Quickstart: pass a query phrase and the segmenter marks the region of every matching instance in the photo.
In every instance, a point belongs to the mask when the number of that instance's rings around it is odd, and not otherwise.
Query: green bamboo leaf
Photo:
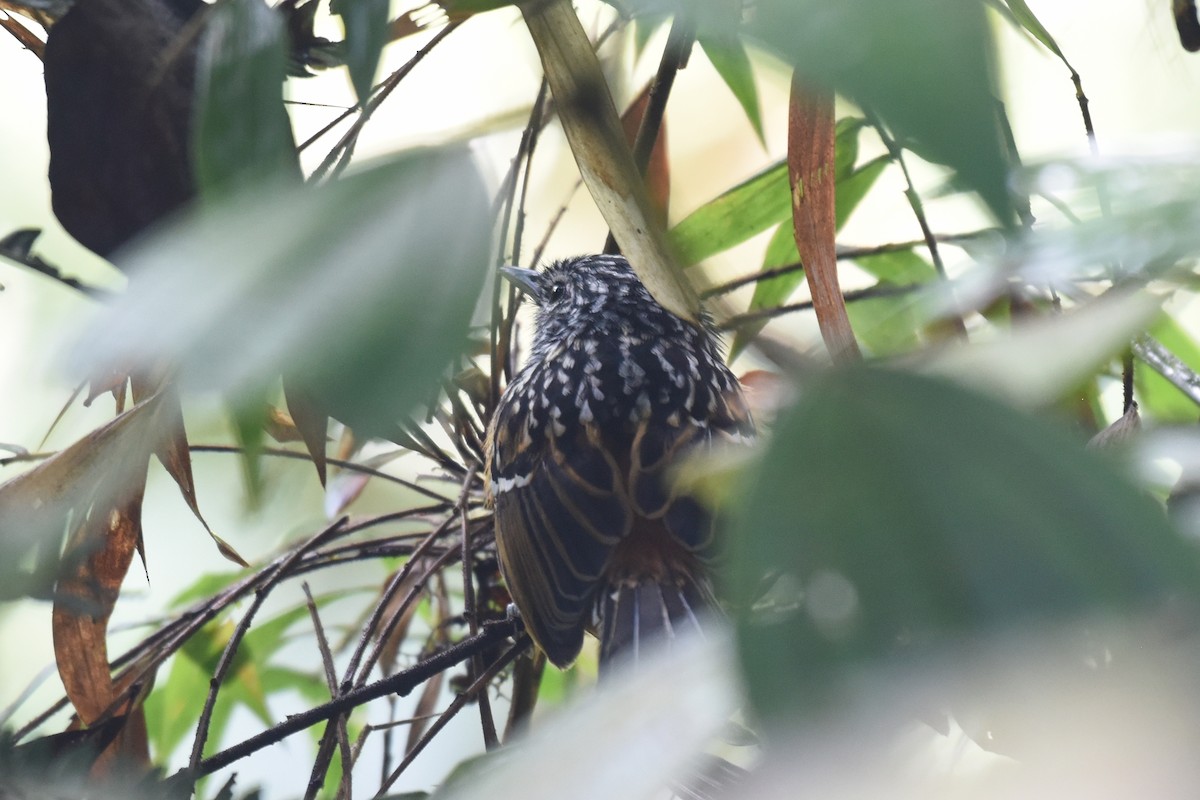
[[[835,205],[836,224],[839,231],[889,164],[891,159],[887,156],[880,156],[865,164],[839,181],[836,188]]]
[[[1012,14],[1016,22],[1047,48],[1051,52],[1060,58],[1068,68],[1074,71],[1054,38],[1029,7],[1025,0],[1004,0]]]
[[[737,99],[760,141],[765,147],[765,142],[759,98],[752,65],[744,43],[735,35],[703,36],[698,41],[712,65]]]
[[[714,254],[730,248],[790,217],[791,204],[786,161],[781,160],[694,211],[671,230],[671,236],[682,263],[686,266],[693,265]]]
[[[856,170],[859,133],[866,123],[862,118],[847,117],[837,121],[835,137],[835,172],[838,181],[835,197],[836,226],[839,230],[873,185],[888,163],[887,156],[874,159]],[[800,269],[796,271],[757,282],[749,310],[775,308],[785,303],[804,281],[804,274]],[[762,267],[764,271],[788,265],[799,261],[789,209],[786,220],[781,223],[769,242]],[[730,360],[735,359],[762,328],[763,324],[739,327],[730,350]]]
[[[239,186],[253,186],[265,180],[298,179],[300,174],[290,122],[283,105],[282,88],[288,67],[285,36],[280,16],[261,0],[223,0],[211,8],[198,52],[195,97],[196,118],[195,153],[196,180],[202,196],[207,202],[227,195]]]
[[[389,0],[331,0],[330,9],[333,14],[341,17],[345,33],[344,49],[345,59],[359,103],[365,103],[371,92],[381,53],[388,40],[388,30]]]
[[[1134,614],[1168,595],[1200,598],[1200,563],[1196,549],[1171,529],[1161,508],[1111,465],[1084,451],[1083,444],[1049,423],[943,381],[909,374],[862,367],[806,377],[798,404],[778,418],[774,436],[761,462],[747,476],[734,513],[729,581],[738,611],[739,651],[753,706],[766,718],[777,720],[827,699],[848,664],[923,657],[946,645],[1011,630],[1014,626],[1096,619],[1099,614]]]
[[[910,285],[924,283],[937,278],[937,273],[932,264],[912,250],[884,253],[855,259],[854,263],[881,282],[893,285]]]

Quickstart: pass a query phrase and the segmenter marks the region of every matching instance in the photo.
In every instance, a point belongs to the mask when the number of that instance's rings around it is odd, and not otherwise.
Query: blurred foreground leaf
[[[211,7],[197,56],[195,112],[195,167],[197,184],[206,201],[222,196],[237,186],[247,186],[279,176],[300,177],[290,121],[283,105],[282,91],[287,69],[287,45],[281,15],[262,0],[222,0]]]
[[[807,707],[828,694],[830,678],[846,663],[927,654],[931,647],[1038,623],[1145,609],[1170,592],[1200,597],[1200,560],[1195,549],[1176,534],[1154,502],[1054,426],[939,380],[875,368],[827,372],[808,385],[797,405],[779,418],[771,447],[747,481],[732,538],[731,587],[739,605],[739,648],[753,703],[769,719]]]
[[[231,391],[234,403],[254,401],[257,392],[284,372],[335,416],[368,435],[387,433],[397,418],[427,396],[433,381],[465,341],[470,316],[484,279],[490,221],[484,185],[465,147],[413,151],[324,186],[272,186],[253,190],[160,229],[120,260],[138,276],[130,291],[88,328],[76,350],[77,360],[94,370],[100,364],[176,364],[184,387]]]

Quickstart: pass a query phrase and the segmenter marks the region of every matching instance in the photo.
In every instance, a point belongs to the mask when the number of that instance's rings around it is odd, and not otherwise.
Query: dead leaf
[[[328,415],[313,396],[285,378],[284,383],[284,394],[288,409],[302,440],[312,459],[322,486],[326,486],[327,472],[326,449],[328,422]]]
[[[267,413],[267,417],[264,423],[264,428],[268,435],[279,444],[304,441],[291,415],[275,406],[270,406]]]
[[[805,87],[798,76],[793,78],[789,116],[788,149],[789,181],[792,193],[793,220],[796,244],[810,289],[814,309],[823,338],[835,363],[858,360],[862,358],[849,321],[837,274],[835,192],[835,140],[836,126],[833,92]]]
[[[52,630],[56,663],[67,695],[83,725],[89,726],[105,718],[119,695],[111,678],[106,640],[108,623],[123,581],[141,539],[141,509],[145,486],[145,470],[133,484],[127,487],[125,495],[117,505],[93,507],[88,517],[68,543],[63,559],[69,570],[57,583],[52,613]],[[126,725],[93,765],[90,775],[101,778],[118,762],[148,765],[149,757],[144,717],[140,712],[126,718]]]
[[[665,118],[661,124],[644,174],[644,178],[650,201],[656,213],[656,222],[665,226],[667,221],[670,187],[670,177],[666,146],[666,123]],[[621,117],[621,122],[627,141],[632,148],[649,102],[651,86],[647,85]]]

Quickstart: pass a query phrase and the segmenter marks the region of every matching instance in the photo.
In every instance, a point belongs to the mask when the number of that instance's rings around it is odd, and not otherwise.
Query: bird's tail
[[[600,667],[602,675],[617,662],[637,660],[646,649],[669,644],[672,639],[682,635],[703,634],[702,620],[712,605],[711,592],[708,587],[689,578],[681,578],[677,581],[664,582],[647,579],[623,581],[609,587],[600,598],[597,609],[600,644]]]

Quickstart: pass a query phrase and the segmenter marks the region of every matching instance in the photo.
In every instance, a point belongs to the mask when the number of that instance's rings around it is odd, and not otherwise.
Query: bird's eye
[[[564,297],[566,290],[565,285],[561,283],[553,283],[548,290],[548,298],[550,302],[556,302],[560,300]]]

